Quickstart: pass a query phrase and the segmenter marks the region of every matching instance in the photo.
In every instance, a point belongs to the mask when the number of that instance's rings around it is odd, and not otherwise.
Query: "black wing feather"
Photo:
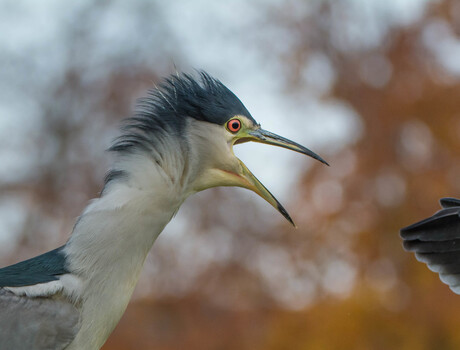
[[[58,276],[69,273],[68,269],[66,267],[66,258],[63,250],[64,246],[63,246],[39,256],[0,269],[0,287],[17,287],[26,286],[53,281],[58,279]]]
[[[440,201],[441,206],[444,208],[456,207],[460,207],[460,200],[459,200],[455,198],[442,198]]]
[[[444,198],[439,201],[443,209],[442,209],[430,217],[407,227],[402,229],[400,233],[403,240],[403,246],[408,251],[415,252],[416,258],[420,261],[427,264],[429,269],[439,274],[442,281],[450,286],[455,293],[460,294],[460,200],[452,198]]]

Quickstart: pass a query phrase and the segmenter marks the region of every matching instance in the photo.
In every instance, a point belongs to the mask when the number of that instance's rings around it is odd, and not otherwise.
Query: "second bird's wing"
[[[452,198],[445,198],[440,201],[443,208],[435,214],[428,218],[402,229],[400,234],[403,239],[404,248],[408,251],[415,252],[416,259],[421,262],[426,263],[429,269],[439,274],[441,281],[447,284],[455,294],[460,294],[460,200]]]

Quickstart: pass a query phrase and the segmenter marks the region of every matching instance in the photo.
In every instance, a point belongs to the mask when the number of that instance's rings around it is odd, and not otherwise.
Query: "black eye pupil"
[[[235,121],[235,122],[232,123],[232,128],[236,130],[237,128],[238,130],[239,124],[239,123]]]

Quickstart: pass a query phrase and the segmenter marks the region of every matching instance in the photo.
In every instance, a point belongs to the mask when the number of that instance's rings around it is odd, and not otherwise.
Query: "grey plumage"
[[[78,331],[79,327],[79,312],[72,304],[63,300],[44,298],[33,298],[17,296],[12,293],[0,288],[0,349],[5,350],[56,350],[65,349],[74,338]]]

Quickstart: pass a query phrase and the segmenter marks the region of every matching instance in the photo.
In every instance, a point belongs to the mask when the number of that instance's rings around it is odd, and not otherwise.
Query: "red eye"
[[[241,127],[241,123],[240,120],[236,119],[232,119],[227,123],[227,127],[230,132],[235,133],[239,131]]]

